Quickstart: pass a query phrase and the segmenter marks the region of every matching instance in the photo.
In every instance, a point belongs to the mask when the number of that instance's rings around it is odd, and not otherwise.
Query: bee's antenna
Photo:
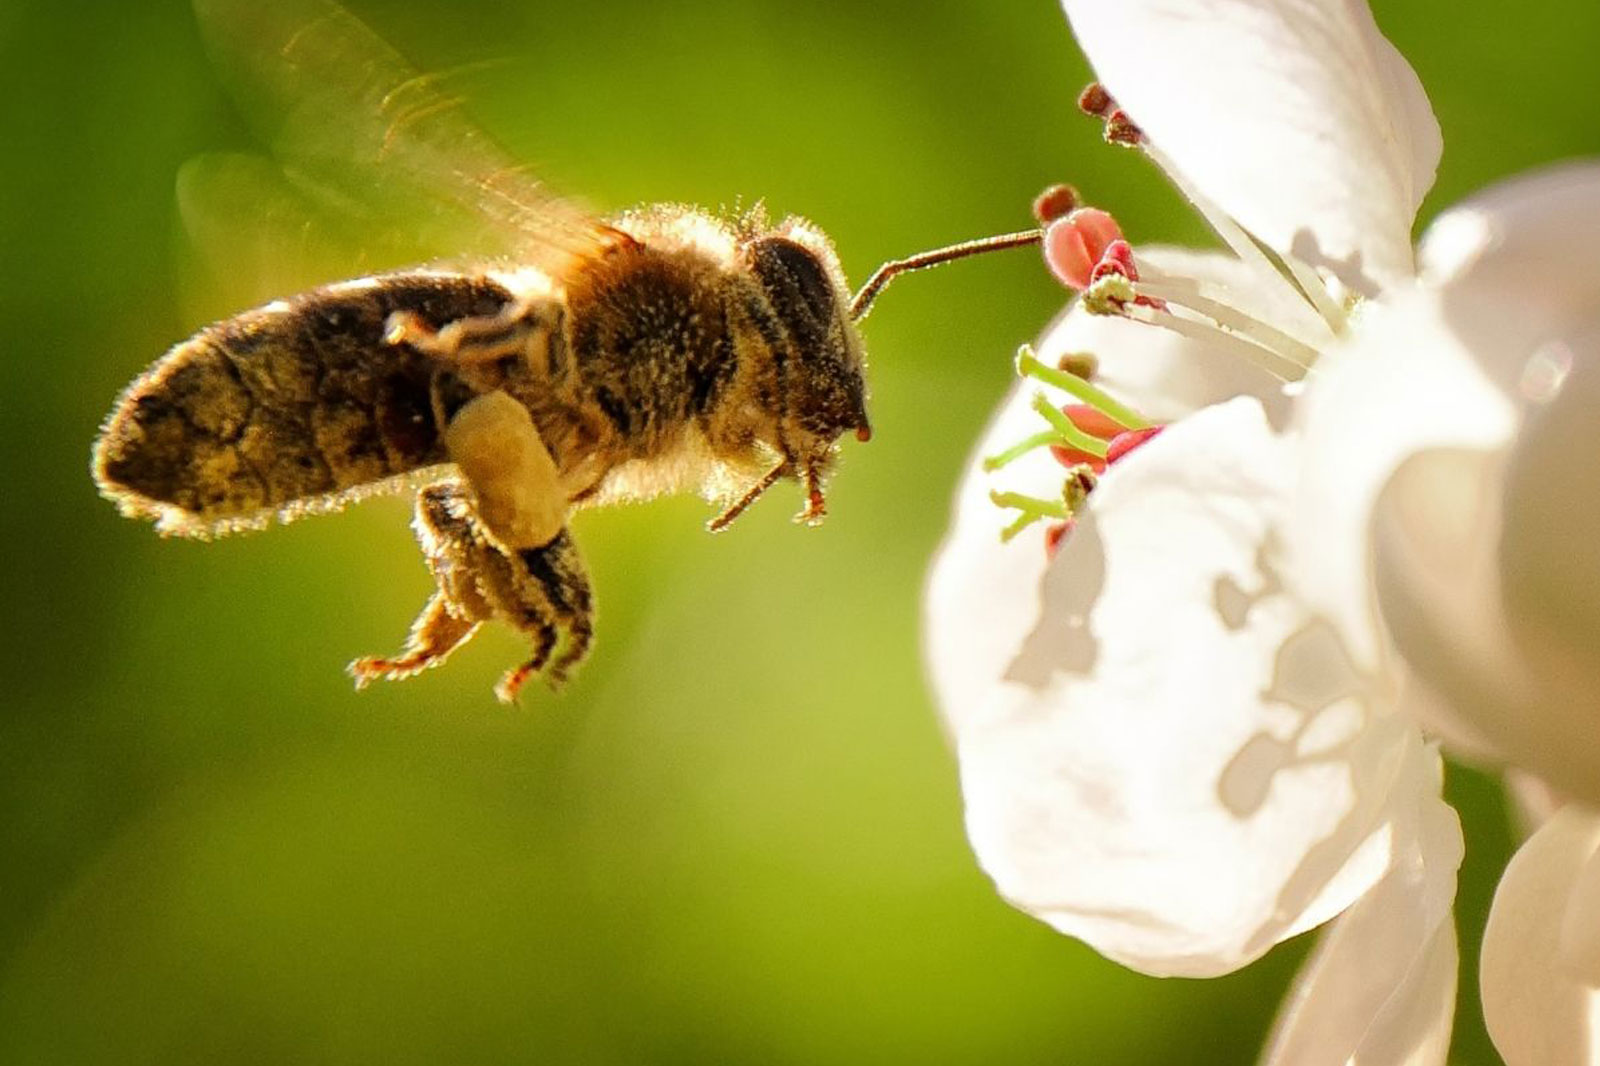
[[[880,266],[854,296],[851,303],[850,314],[853,321],[860,321],[865,317],[877,296],[889,282],[898,275],[942,264],[957,259],[979,254],[1037,244],[1042,238],[1043,232],[1040,228],[968,241],[918,254],[905,259],[888,262]]]

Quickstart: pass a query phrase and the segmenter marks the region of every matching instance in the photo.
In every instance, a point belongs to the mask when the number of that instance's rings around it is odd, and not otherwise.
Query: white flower
[[[1353,633],[1362,617],[1380,613],[1387,636],[1413,673],[1418,696],[1408,708],[1427,728],[1461,751],[1509,764],[1570,802],[1536,831],[1508,867],[1491,912],[1481,970],[1483,1002],[1492,1037],[1510,1065],[1600,1063],[1600,816],[1600,491],[1580,473],[1600,450],[1600,163],[1566,165],[1501,185],[1440,217],[1422,244],[1423,285],[1385,311],[1384,327],[1357,338],[1307,391],[1303,414],[1306,463],[1291,541],[1301,546],[1304,597],[1346,617]],[[1336,461],[1337,424],[1385,426]]]
[[[1415,262],[1409,232],[1439,155],[1439,134],[1416,78],[1359,5],[1328,0],[1065,2],[1075,32],[1103,82],[1145,135],[1147,145],[1240,256],[1139,249],[1140,290],[1154,303],[1111,318],[1070,311],[1043,344],[1046,356],[1090,350],[1102,359],[1101,383],[1150,417],[1178,421],[1109,469],[1052,561],[1030,535],[999,544],[994,478],[973,466],[928,583],[928,665],[959,756],[970,837],[980,861],[1010,901],[1126,965],[1154,974],[1217,975],[1342,912],[1292,996],[1271,1055],[1279,1063],[1444,1062],[1454,997],[1456,952],[1450,909],[1462,846],[1455,815],[1439,798],[1439,760],[1421,730],[1522,767],[1578,799],[1600,795],[1600,490],[1576,483],[1600,431],[1581,382],[1600,355],[1600,167],[1569,168],[1498,189],[1440,217]],[[1592,1062],[1572,1019],[1600,1002],[1600,870],[1593,819],[1568,807],[1514,861],[1498,896],[1485,950],[1484,990],[1491,1031],[1509,1062]],[[1003,406],[976,453],[991,456],[1041,428],[1025,388]],[[1043,497],[1061,490],[1063,467],[1038,450],[1007,466],[1000,486]],[[1570,1061],[1542,1053],[1553,1024],[1560,1028]],[[1294,380],[1314,366],[1292,402],[1268,370]],[[1293,285],[1255,250],[1251,234],[1280,258]]]

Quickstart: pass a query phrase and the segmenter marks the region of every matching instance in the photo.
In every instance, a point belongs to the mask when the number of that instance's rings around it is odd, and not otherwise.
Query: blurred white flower
[[[1300,413],[1304,462],[1288,540],[1297,547],[1303,597],[1375,644],[1385,639],[1409,669],[1414,697],[1405,707],[1425,728],[1462,753],[1515,767],[1545,793],[1568,801],[1536,831],[1510,864],[1496,895],[1485,937],[1480,987],[1491,1035],[1509,1065],[1600,1063],[1600,816],[1600,487],[1580,473],[1600,450],[1600,162],[1561,166],[1502,184],[1439,217],[1421,246],[1422,283],[1384,306],[1308,387]]]
[[[1236,255],[1140,248],[1136,276],[1112,264],[1114,316],[1094,287],[1048,334],[1042,360],[1088,351],[1101,358],[1098,383],[1149,419],[1175,422],[1107,469],[1052,560],[1032,535],[1000,543],[996,486],[1018,499],[1060,497],[1065,469],[1042,448],[1009,462],[998,485],[974,460],[930,578],[925,615],[928,666],[960,760],[969,835],[981,863],[1012,903],[1145,973],[1201,976],[1231,972],[1285,939],[1342,913],[1302,976],[1273,1041],[1272,1063],[1443,1063],[1448,1044],[1457,968],[1450,909],[1462,847],[1455,813],[1439,799],[1439,759],[1422,732],[1520,767],[1573,798],[1600,803],[1600,492],[1581,480],[1600,430],[1600,166],[1573,166],[1502,186],[1439,217],[1423,244],[1419,272],[1409,233],[1440,153],[1438,130],[1417,79],[1359,5],[1331,0],[1065,1],[1070,22],[1129,129],[1206,215]],[[1509,1063],[1597,1062],[1590,1031],[1600,1032],[1600,822],[1570,806],[1536,834],[1501,884],[1484,953],[1483,984],[1490,1029]],[[979,443],[978,460],[1040,436],[1043,425],[1028,388],[1017,389]],[[1114,236],[1097,217],[1085,232],[1091,261]],[[1082,275],[1077,262],[1051,264],[1071,284]]]

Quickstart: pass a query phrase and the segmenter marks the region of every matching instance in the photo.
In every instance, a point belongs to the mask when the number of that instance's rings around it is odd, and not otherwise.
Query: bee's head
[[[866,413],[863,350],[856,324],[868,313],[876,296],[897,275],[977,254],[1040,243],[1043,231],[1036,229],[960,243],[883,264],[852,297],[829,239],[809,223],[792,216],[769,230],[764,210],[759,205],[732,225],[741,260],[762,289],[761,308],[751,308],[754,324],[773,357],[772,403],[760,405],[774,420],[777,439],[770,442],[781,454],[783,460],[709,525],[714,532],[725,528],[778,479],[789,475],[805,482],[808,505],[798,518],[815,523],[823,514],[822,479],[835,458],[837,438],[850,429],[864,442],[872,435]]]
[[[826,237],[808,223],[790,217],[777,228],[749,239],[742,248],[745,260],[764,291],[772,313],[779,367],[779,443],[797,476],[825,470],[833,458],[835,441],[848,430],[862,440],[869,439],[862,341],[849,313],[851,300],[837,257]]]

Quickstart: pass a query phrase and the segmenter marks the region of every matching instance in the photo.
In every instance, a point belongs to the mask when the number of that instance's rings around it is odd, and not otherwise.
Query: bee
[[[886,264],[852,297],[831,242],[819,228],[795,216],[771,224],[759,208],[730,218],[682,205],[651,205],[604,220],[549,192],[467,120],[451,100],[363,24],[329,0],[274,6],[238,0],[196,0],[201,25],[249,104],[265,103],[300,124],[279,132],[303,167],[405,198],[422,227],[449,216],[473,216],[490,239],[481,265],[396,270],[314,289],[219,321],[177,344],[126,388],[93,445],[93,480],[125,516],[153,520],[160,534],[206,538],[337,508],[373,494],[417,487],[414,527],[435,586],[399,653],[350,663],[355,684],[408,677],[439,663],[491,619],[524,633],[532,651],[495,686],[508,703],[535,674],[558,688],[592,646],[594,598],[568,522],[577,509],[695,488],[724,505],[708,528],[722,531],[774,484],[790,478],[804,490],[798,522],[819,523],[841,436],[871,437],[859,322],[890,277],[968,254],[1037,242],[1037,230],[969,242]]]

